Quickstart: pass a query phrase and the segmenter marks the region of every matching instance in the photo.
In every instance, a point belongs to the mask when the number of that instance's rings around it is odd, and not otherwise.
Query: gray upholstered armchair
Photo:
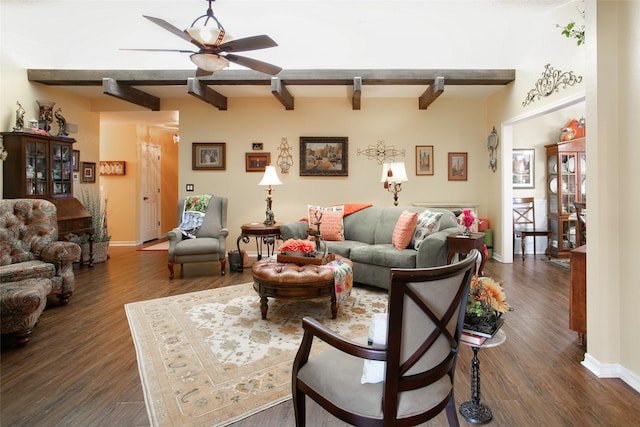
[[[212,196],[208,203],[202,224],[195,234],[195,238],[184,237],[180,229],[176,227],[167,234],[170,244],[168,252],[168,268],[170,272],[170,279],[174,279],[174,264],[180,264],[182,269],[184,263],[220,261],[221,265],[221,275],[225,275],[226,263],[226,239],[228,235],[227,224],[227,212],[228,198]],[[178,224],[182,223],[185,199],[179,199],[177,208]]]

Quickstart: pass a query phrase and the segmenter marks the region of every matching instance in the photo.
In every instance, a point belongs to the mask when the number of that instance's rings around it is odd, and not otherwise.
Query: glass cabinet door
[[[558,164],[557,155],[549,155],[547,162],[547,174],[548,180],[547,184],[549,189],[548,208],[548,213],[554,214],[558,214]]]
[[[72,158],[71,147],[66,144],[54,144],[52,146],[53,155],[52,156],[53,185],[52,190],[52,195],[71,194],[72,170]]]
[[[47,179],[48,175],[47,154],[47,142],[27,141],[25,145],[25,181],[26,183],[25,194],[30,195],[47,195]]]

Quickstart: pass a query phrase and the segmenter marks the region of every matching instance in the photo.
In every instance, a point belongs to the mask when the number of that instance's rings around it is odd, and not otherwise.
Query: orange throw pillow
[[[413,236],[417,222],[418,214],[404,210],[398,219],[392,237],[392,244],[398,249],[406,249],[409,245]]]
[[[309,226],[314,229],[317,227],[313,224],[316,220],[315,214],[318,212],[322,214],[320,229],[323,240],[330,241],[344,241],[344,235],[343,226],[344,206],[326,207],[314,206],[308,205],[309,218],[308,216]]]

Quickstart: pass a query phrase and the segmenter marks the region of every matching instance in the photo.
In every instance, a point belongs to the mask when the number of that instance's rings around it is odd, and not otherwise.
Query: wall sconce
[[[263,225],[269,226],[273,226],[275,223],[274,215],[272,209],[272,193],[273,189],[272,186],[277,185],[282,185],[282,183],[278,177],[277,172],[275,166],[270,165],[265,167],[265,172],[262,179],[258,185],[263,186],[267,186],[266,190],[268,194],[266,201],[266,218]]]
[[[287,173],[293,164],[293,159],[290,151],[291,148],[288,142],[287,138],[282,138],[279,148],[280,152],[277,159],[277,164],[280,168],[282,173]]]
[[[489,151],[489,156],[490,160],[489,162],[489,166],[494,173],[497,168],[497,155],[498,137],[494,126],[491,134],[487,138],[487,147]]]
[[[173,137],[171,138],[173,138],[173,142],[174,144],[178,144],[180,140],[179,134],[178,133],[174,133]]]
[[[394,197],[394,206],[398,206],[398,194],[401,190],[401,183],[408,181],[404,162],[392,162],[390,163],[383,163],[382,175],[381,180],[385,189],[392,193]]]

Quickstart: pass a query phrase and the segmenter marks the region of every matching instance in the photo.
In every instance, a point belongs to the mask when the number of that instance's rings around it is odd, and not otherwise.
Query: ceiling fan
[[[212,4],[213,0],[207,0],[209,4],[206,14],[196,18],[189,28],[183,31],[162,19],[144,15],[143,17],[198,47],[198,51],[175,49],[123,49],[125,50],[191,53],[190,59],[197,67],[196,77],[204,76],[228,67],[230,62],[267,74],[274,75],[278,74],[283,68],[265,62],[234,54],[238,52],[263,49],[278,46],[276,42],[267,35],[261,35],[243,38],[234,40],[227,34],[222,25],[213,13]],[[216,25],[207,26],[210,20],[215,21]],[[205,19],[202,25],[198,23],[201,19]]]

